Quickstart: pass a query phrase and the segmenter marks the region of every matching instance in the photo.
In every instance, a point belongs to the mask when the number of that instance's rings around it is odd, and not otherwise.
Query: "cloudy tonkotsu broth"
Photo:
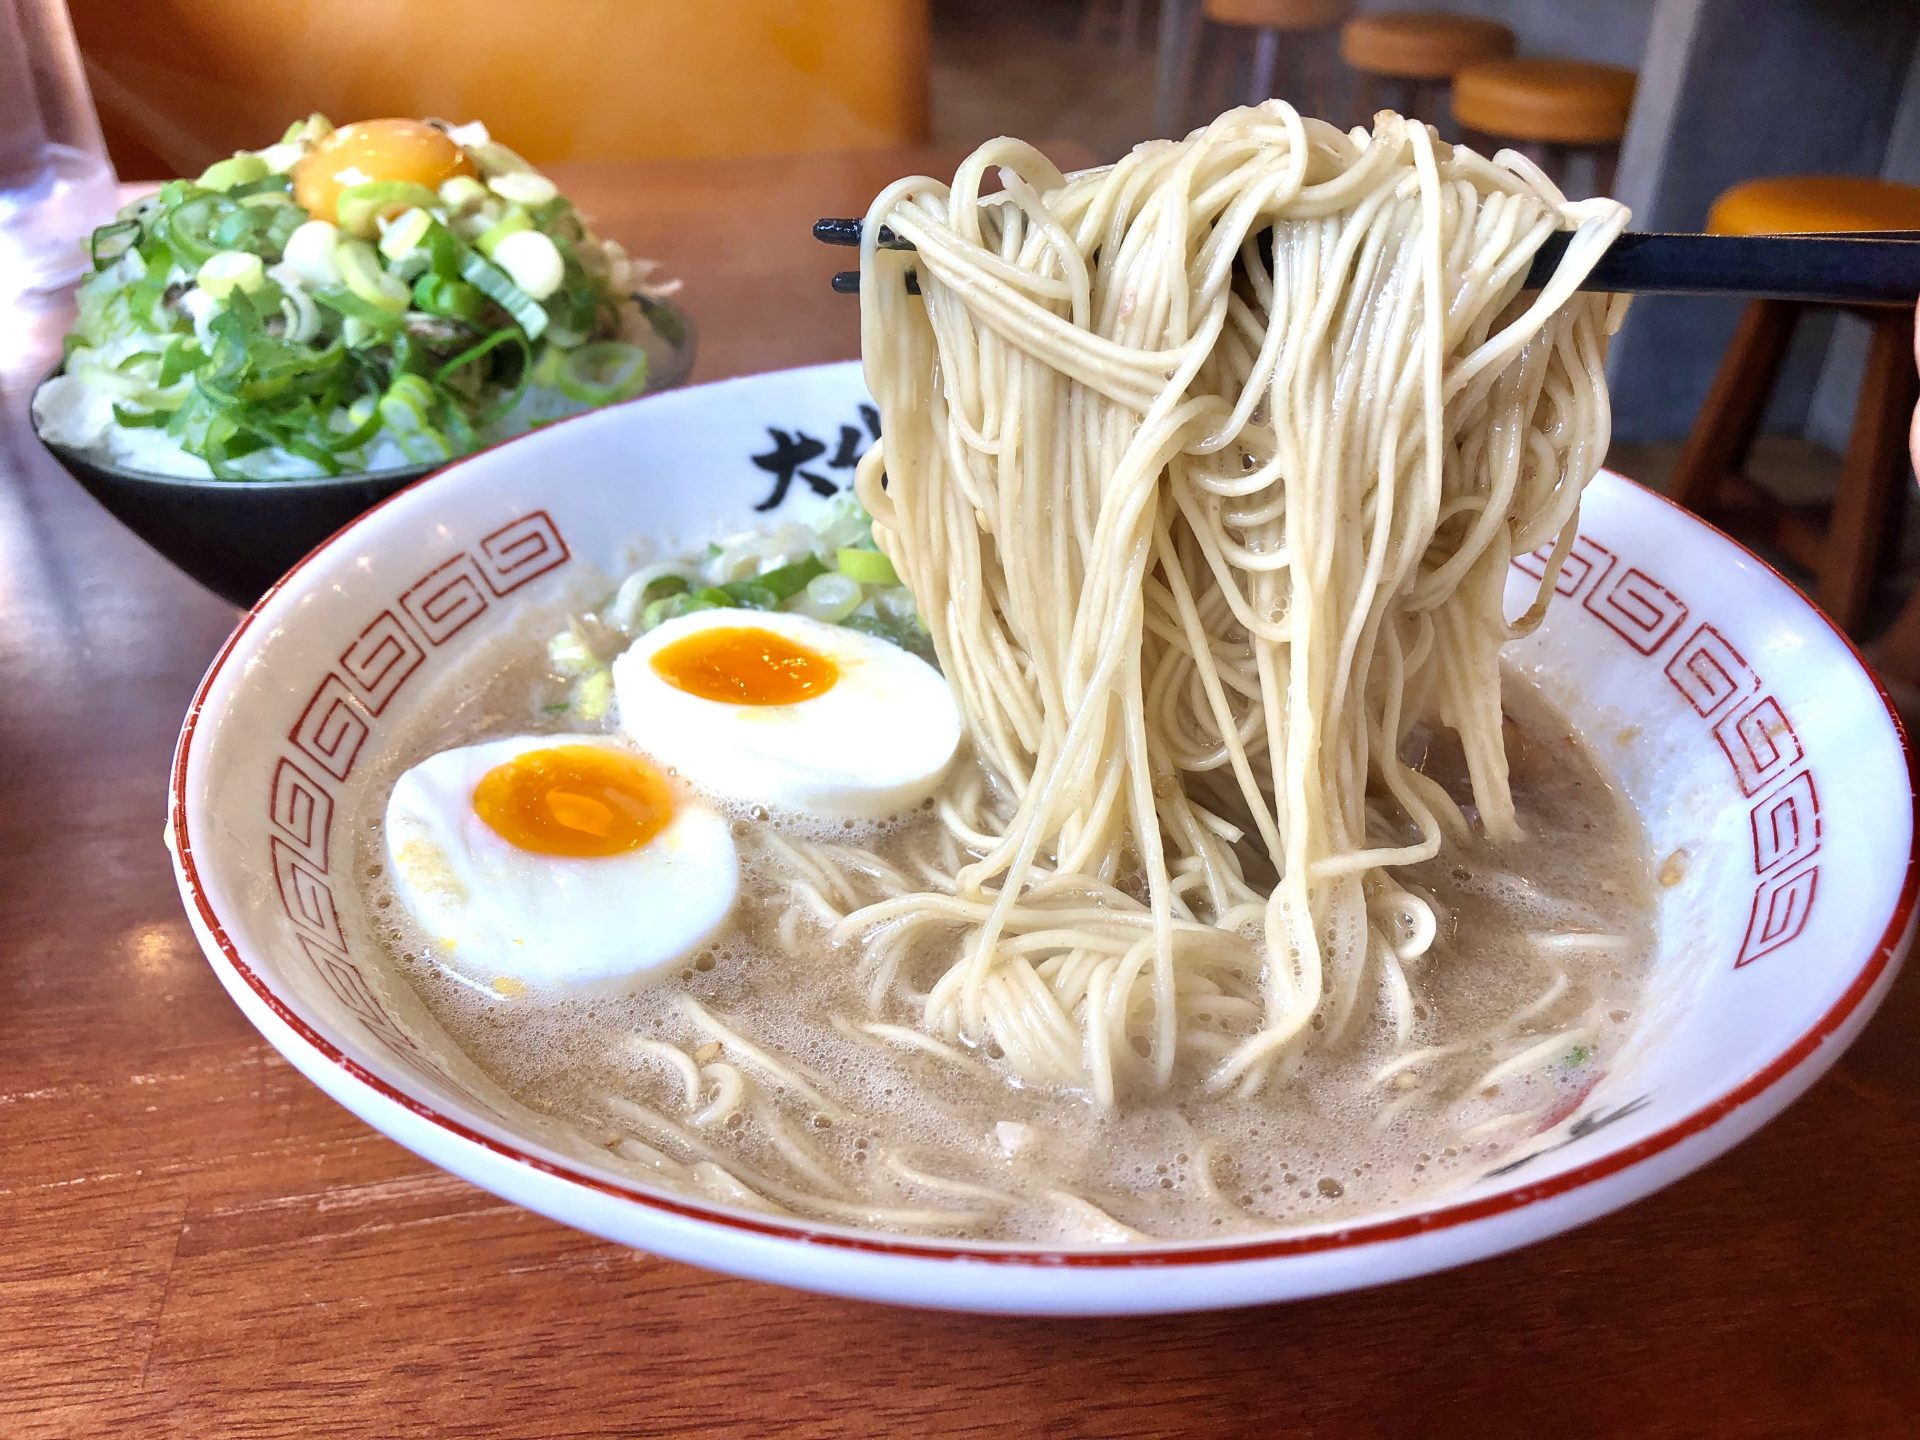
[[[908,176],[874,198],[861,251],[862,358],[880,436],[855,469],[853,537],[780,557],[740,536],[741,569],[631,577],[604,612],[601,689],[569,692],[567,730],[604,716],[609,682],[636,747],[733,810],[683,812],[726,863],[680,869],[689,884],[730,869],[729,822],[745,880],[698,948],[658,941],[697,907],[656,874],[677,851],[633,849],[558,883],[531,842],[489,864],[527,919],[466,929],[464,961],[395,922],[390,947],[451,1033],[505,1088],[631,1172],[749,1207],[904,1231],[1050,1243],[1198,1236],[1354,1214],[1480,1175],[1570,1109],[1623,1043],[1653,946],[1643,848],[1632,815],[1558,715],[1501,671],[1502,648],[1542,620],[1610,431],[1604,357],[1622,305],[1582,288],[1629,216],[1612,200],[1570,201],[1523,158],[1481,156],[1389,111],[1348,132],[1271,101],[1069,177],[1021,141],[989,141],[947,181]],[[670,970],[625,999],[559,999],[472,973],[482,952],[516,975],[631,971],[577,899],[587,890]],[[551,704],[523,674],[502,676],[400,758],[522,731]],[[428,778],[400,779],[391,884],[415,885],[410,836],[466,823],[465,755],[434,762],[439,814],[409,808]],[[587,739],[573,760],[539,749],[517,775],[641,763]],[[1512,560],[1534,550],[1550,556],[1530,603],[1507,609]],[[677,680],[658,668],[698,630],[702,659]],[[909,809],[885,826],[821,819]],[[770,675],[806,683],[768,699]]]
[[[1445,917],[1441,937],[1410,977],[1419,1008],[1412,1051],[1396,1047],[1378,1017],[1334,1051],[1312,1050],[1287,1080],[1250,1099],[1205,1097],[1187,1073],[1172,1092],[1101,1110],[1079,1095],[1017,1086],[990,1057],[924,1038],[913,1004],[893,994],[871,1005],[872,966],[854,945],[832,946],[794,897],[791,860],[755,839],[780,826],[742,813],[735,822],[747,868],[740,907],[726,933],[655,985],[619,999],[500,994],[444,965],[376,877],[367,911],[396,966],[464,1051],[515,1098],[571,1127],[583,1154],[718,1201],[769,1205],[811,1218],[973,1238],[1053,1243],[1218,1236],[1281,1223],[1323,1221],[1437,1193],[1485,1173],[1583,1090],[1617,1052],[1636,1014],[1653,944],[1649,871],[1637,821],[1564,720],[1522,681],[1507,677],[1507,741],[1525,839],[1501,846],[1473,840],[1401,875],[1431,893]],[[437,720],[394,753],[393,775],[428,753],[497,734],[580,725],[547,712],[564,690],[531,660],[430,708]],[[925,813],[888,830],[793,829],[794,838],[860,847],[905,870],[937,840],[938,823]],[[1425,767],[1463,795],[1457,752],[1436,741]],[[363,863],[380,869],[377,807],[361,823]],[[1459,1051],[1382,1076],[1393,1057],[1451,1046]],[[952,956],[932,951],[918,958],[922,987]],[[1515,1056],[1516,1073],[1474,1083]]]

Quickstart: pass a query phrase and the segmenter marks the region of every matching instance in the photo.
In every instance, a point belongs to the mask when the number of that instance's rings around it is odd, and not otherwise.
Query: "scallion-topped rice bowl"
[[[130,205],[90,239],[94,269],[79,287],[79,313],[62,368],[34,397],[40,437],[105,464],[168,477],[261,480],[369,473],[439,462],[560,417],[639,394],[649,386],[648,342],[659,348],[648,304],[676,287],[652,279],[653,266],[592,233],[554,183],[475,124],[383,119],[337,128],[318,115],[293,124],[278,143],[217,162],[194,180],[175,180]]]

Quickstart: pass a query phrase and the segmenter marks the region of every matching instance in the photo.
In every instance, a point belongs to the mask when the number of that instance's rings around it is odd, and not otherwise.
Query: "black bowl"
[[[297,561],[363,511],[438,467],[432,464],[355,475],[309,479],[245,481],[181,478],[132,471],[91,459],[86,453],[43,440],[42,444],[79,483],[116,518],[172,564],[231,604],[247,609]]]
[[[36,438],[73,477],[116,518],[170,562],[228,602],[247,609],[289,568],[360,513],[448,462],[441,461],[374,472],[304,479],[239,481],[175,477],[125,469],[40,437],[37,416],[33,422]],[[672,305],[636,297],[652,322],[659,345],[647,344],[652,363],[646,394],[683,385],[690,375],[696,342],[690,322]]]

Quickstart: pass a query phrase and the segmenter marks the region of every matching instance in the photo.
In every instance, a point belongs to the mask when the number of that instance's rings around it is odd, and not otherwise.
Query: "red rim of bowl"
[[[1920,803],[1914,749],[1889,693],[1850,638],[1772,564],[1709,522],[1639,483],[1613,473],[1739,551],[1786,588],[1837,638],[1879,696],[1907,764],[1913,830],[1905,873],[1888,925],[1847,988],[1823,1016],[1787,1048],[1732,1089],[1651,1136],[1547,1180],[1471,1200],[1346,1228],[1255,1240],[1087,1251],[974,1249],[865,1235],[737,1214],[620,1184],[550,1161],[495,1139],[415,1098],[351,1059],[281,1000],[243,959],[205,896],[187,832],[186,782],[189,753],[205,699],[237,645],[264,608],[301,570],[381,509],[424,485],[438,482],[498,446],[456,460],[364,511],[296,563],[248,610],[212,662],[190,705],[176,749],[170,786],[171,832],[179,875],[199,915],[233,971],[259,999],[313,1051],[353,1080],[461,1140],[556,1179],[663,1213],[762,1237],[904,1258],[1056,1268],[1168,1267],[1242,1262],[1361,1247],[1457,1227],[1546,1201],[1606,1179],[1703,1132],[1800,1068],[1859,1007],[1891,964],[1920,896]],[[597,410],[558,423],[573,424],[607,412]]]

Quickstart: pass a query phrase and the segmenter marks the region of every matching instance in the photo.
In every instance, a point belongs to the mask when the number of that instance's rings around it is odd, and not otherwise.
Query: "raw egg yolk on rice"
[[[453,176],[474,174],[474,165],[461,146],[436,127],[413,119],[379,119],[343,126],[319,142],[293,169],[294,200],[313,217],[338,224],[338,203],[342,192],[355,186],[378,182],[414,183],[433,191]]]

